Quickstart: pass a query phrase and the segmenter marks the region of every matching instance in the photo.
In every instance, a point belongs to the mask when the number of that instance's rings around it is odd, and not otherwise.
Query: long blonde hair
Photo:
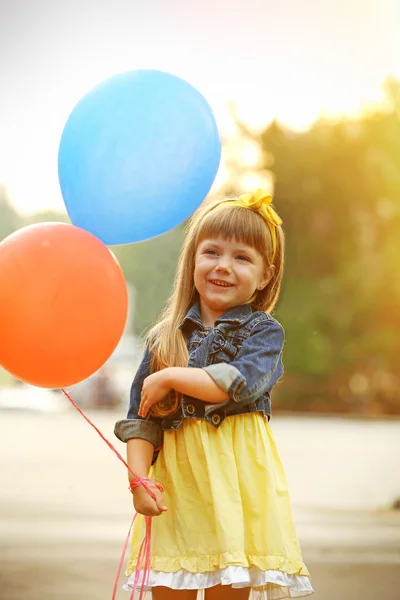
[[[271,264],[272,254],[271,235],[268,226],[262,216],[255,211],[242,207],[225,205],[218,209],[218,205],[228,200],[221,200],[204,202],[192,216],[187,226],[185,238],[176,273],[172,293],[158,321],[149,332],[149,346],[151,354],[151,371],[155,372],[161,369],[172,366],[187,366],[189,356],[185,338],[179,326],[190,308],[199,298],[194,285],[195,254],[198,245],[203,239],[219,237],[227,239],[234,238],[257,249],[263,257],[267,266]],[[284,259],[284,234],[280,225],[276,230],[277,236],[276,252],[273,263],[275,268],[273,276],[265,288],[256,292],[251,302],[253,310],[271,313],[276,305],[279,295],[283,273]],[[153,407],[152,414],[161,417],[175,412],[181,401],[180,394],[174,392]]]

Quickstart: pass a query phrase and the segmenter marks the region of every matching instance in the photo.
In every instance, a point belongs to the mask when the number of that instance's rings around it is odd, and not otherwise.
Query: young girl
[[[204,203],[191,218],[179,264],[173,293],[161,319],[150,332],[144,357],[132,385],[130,406],[127,419],[117,422],[115,432],[118,438],[127,443],[128,464],[137,475],[147,477],[153,463],[152,476],[165,486],[164,494],[154,488],[155,499],[142,487],[133,487],[134,507],[139,514],[154,516],[151,551],[151,571],[148,586],[152,591],[153,600],[196,600],[197,590],[205,590],[205,600],[248,600],[250,591],[254,600],[296,598],[314,593],[303,561],[293,522],[286,480],[269,424],[271,390],[283,373],[282,352],[284,333],[281,325],[270,315],[278,299],[283,271],[284,239],[280,218],[270,205],[272,198],[260,189],[253,194],[241,195],[238,200]],[[136,544],[128,567],[128,573],[135,569]]]

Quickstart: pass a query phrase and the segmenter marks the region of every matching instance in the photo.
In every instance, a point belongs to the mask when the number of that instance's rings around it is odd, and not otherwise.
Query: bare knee
[[[220,585],[207,589],[205,593],[205,600],[248,600],[250,592],[250,588],[233,588],[230,586],[225,586]]]
[[[197,590],[175,590],[161,586],[157,586],[152,589],[152,600],[196,600],[197,594]]]

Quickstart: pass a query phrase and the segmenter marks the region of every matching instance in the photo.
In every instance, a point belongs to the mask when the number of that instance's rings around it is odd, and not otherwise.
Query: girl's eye
[[[206,254],[215,255],[218,253],[215,250],[211,249],[207,249],[203,252]]]
[[[240,260],[242,260],[250,262],[250,261],[249,257],[248,257],[244,255],[238,255],[236,258]]]

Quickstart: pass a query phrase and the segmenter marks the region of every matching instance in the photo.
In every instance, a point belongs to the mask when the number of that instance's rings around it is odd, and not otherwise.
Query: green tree
[[[183,239],[183,225],[161,236],[147,241],[115,248],[114,252],[121,265],[127,280],[135,286],[136,294],[134,316],[134,329],[137,334],[143,336],[149,328],[155,321],[157,316],[163,308],[172,288],[178,258]]]
[[[371,379],[374,372],[395,373],[399,348],[398,334],[400,327],[400,280],[396,275],[400,244],[400,82],[392,80],[387,83],[387,107],[357,120],[344,119],[336,123],[321,120],[305,133],[294,133],[274,122],[253,140],[259,143],[262,155],[258,171],[271,171],[275,183],[274,202],[283,219],[287,238],[286,276],[278,316],[285,326],[287,334],[286,365],[289,378],[312,381],[313,385],[305,384],[308,393],[313,389],[337,390],[342,377],[349,379],[353,373],[361,371]],[[252,137],[251,133],[239,123],[243,135]]]

